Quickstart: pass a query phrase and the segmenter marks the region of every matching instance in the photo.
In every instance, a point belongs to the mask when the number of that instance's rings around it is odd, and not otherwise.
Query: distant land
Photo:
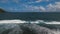
[[[6,11],[2,9],[0,9],[0,13],[5,13]]]

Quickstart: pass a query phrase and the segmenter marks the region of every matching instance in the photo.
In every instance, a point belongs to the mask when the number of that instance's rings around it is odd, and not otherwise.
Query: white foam
[[[0,20],[0,23],[29,23],[29,21],[25,21],[19,20],[15,19],[17,20]],[[35,23],[44,22],[43,20],[38,20],[34,21],[31,21],[31,23]]]
[[[19,20],[0,20],[0,23],[25,23],[25,21]]]
[[[46,24],[60,24],[60,22],[54,21],[50,22],[46,22]]]
[[[29,23],[29,21],[17,20],[0,20],[0,23]],[[55,21],[49,22],[45,22],[42,20],[37,20],[35,21],[31,21],[31,23],[40,23],[40,22],[48,24],[60,24],[60,22]]]

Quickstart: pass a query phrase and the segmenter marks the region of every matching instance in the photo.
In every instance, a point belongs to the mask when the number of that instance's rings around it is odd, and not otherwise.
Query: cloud
[[[19,2],[19,0],[11,0],[14,2],[18,4]]]
[[[36,0],[38,1],[34,1],[37,2],[41,2],[43,0]]]
[[[17,3],[18,5],[19,1],[20,0],[0,0],[1,3],[13,2]]]
[[[42,6],[36,6],[30,5],[32,6],[28,5],[25,5],[26,9],[26,10],[30,10],[38,12],[45,11],[47,10]]]
[[[56,9],[54,5],[50,4],[49,4],[46,6],[46,8],[47,6],[46,11],[51,11],[49,12],[53,11],[56,11]]]
[[[34,10],[37,9],[37,12],[39,10],[41,12],[59,12],[60,10],[60,2],[55,2],[55,4],[51,4],[51,3],[46,6],[47,7],[39,6],[33,6]]]
[[[35,0],[37,1],[29,2],[30,4],[33,3],[37,3],[45,1],[47,1],[47,2],[51,0]]]
[[[56,2],[55,5],[55,7],[60,9],[60,2]]]
[[[56,11],[60,11],[60,2],[56,2],[54,6],[55,6],[56,10]]]
[[[56,11],[60,11],[60,2],[55,2],[55,4],[49,4],[45,7],[47,7],[47,10],[45,11],[50,11],[55,12]]]
[[[12,11],[22,11],[20,10],[25,11],[35,12],[39,12],[43,11],[43,12],[47,10],[42,6],[36,6],[23,4],[22,6],[21,4],[19,8],[15,7],[10,7],[9,10]]]
[[[7,1],[9,0],[0,0],[0,2],[5,3],[9,2]]]
[[[15,12],[22,10],[19,8],[19,9],[15,7],[16,8],[10,7],[9,10],[11,13],[12,11]]]
[[[40,6],[40,10],[42,11],[46,11],[46,9],[42,6]]]
[[[44,7],[42,6],[32,6],[34,5],[30,6],[27,6],[28,9],[33,9],[33,11],[36,10],[38,12],[59,12],[60,10],[60,2],[55,2],[55,4],[53,4],[51,3]],[[48,1],[49,0],[47,0],[47,1]]]
[[[47,1],[47,2],[51,0],[38,0],[32,1],[32,0],[26,3],[29,3],[27,4],[24,3],[24,2],[20,4],[19,10],[16,6],[14,7],[16,8],[10,7],[11,12],[12,11],[20,11],[20,10],[27,11],[31,11],[44,12],[49,12],[60,11],[60,2],[55,2],[55,4],[53,4],[51,3],[46,6],[45,7],[40,5],[41,6],[29,5],[30,2],[31,3],[38,3],[43,1]],[[17,3],[21,2],[18,0],[12,0],[13,2]],[[3,0],[3,1],[4,1],[5,0]],[[7,1],[8,0],[6,0],[6,1]],[[22,6],[22,4],[23,4],[23,5]]]

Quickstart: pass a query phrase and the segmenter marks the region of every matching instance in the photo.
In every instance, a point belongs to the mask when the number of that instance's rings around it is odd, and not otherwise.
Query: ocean
[[[60,34],[60,13],[58,12],[8,12],[4,13],[0,13],[0,34]],[[30,22],[32,23],[29,23]],[[59,27],[58,28],[58,26],[59,26]]]
[[[60,12],[8,12],[4,13],[0,13],[0,20],[8,20],[17,19],[29,21],[41,20],[50,21],[60,21]]]

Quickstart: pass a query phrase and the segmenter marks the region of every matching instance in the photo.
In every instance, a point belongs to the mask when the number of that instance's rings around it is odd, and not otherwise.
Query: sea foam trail
[[[18,19],[14,20],[0,20],[0,23],[28,23],[29,21],[17,20]],[[31,23],[36,23],[43,22],[43,20],[38,20],[34,21],[31,21]]]
[[[25,23],[27,21],[17,20],[0,20],[0,23]]]
[[[26,21],[14,19],[15,20],[0,20],[0,23],[29,23],[29,21]],[[35,21],[30,21],[30,23],[40,23],[51,24],[60,24],[60,22],[55,21],[47,22],[46,22],[42,20],[37,20]]]

